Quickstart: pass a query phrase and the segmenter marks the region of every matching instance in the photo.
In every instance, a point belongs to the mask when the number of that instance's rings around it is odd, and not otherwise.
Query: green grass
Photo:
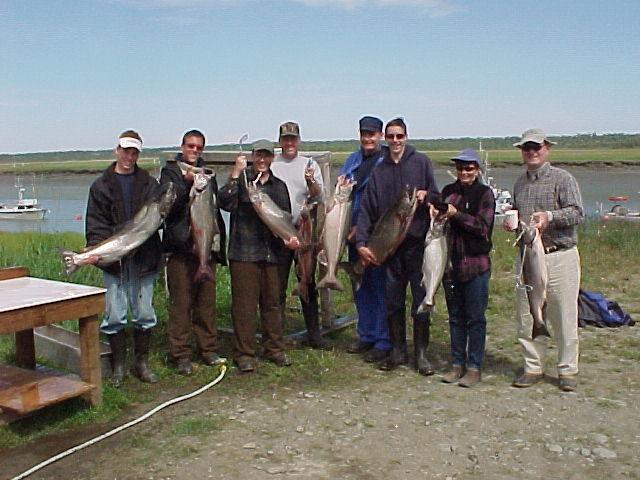
[[[155,385],[145,385],[130,377],[121,389],[115,389],[104,383],[104,404],[98,408],[89,408],[82,400],[72,400],[43,410],[32,417],[0,428],[0,450],[35,441],[40,437],[84,426],[123,421],[123,417],[130,415],[132,408],[141,405],[144,412],[166,399],[167,392],[187,393],[212,380],[218,373],[217,369],[196,364],[192,377],[181,377],[165,364],[167,348],[166,331],[167,311],[163,279],[158,279],[153,300],[160,323],[153,333],[151,365],[161,381]],[[636,318],[640,312],[640,273],[634,267],[637,263],[637,247],[640,243],[640,226],[619,224],[604,226],[590,222],[579,231],[583,288],[602,292],[619,303]],[[349,385],[355,381],[349,368],[354,358],[343,353],[344,347],[354,339],[353,328],[331,335],[337,348],[330,352],[296,348],[289,351],[294,363],[290,368],[279,368],[267,363],[260,363],[258,371],[251,375],[240,375],[230,368],[224,383],[224,395],[259,395],[282,388],[298,389],[321,388]],[[520,367],[520,350],[515,338],[513,289],[514,281],[513,267],[516,250],[512,245],[513,237],[497,228],[494,234],[494,245],[490,300],[488,310],[487,369],[502,379]],[[80,234],[0,233],[0,267],[19,265],[29,267],[32,276],[101,286],[102,282],[100,271],[93,267],[83,267],[68,280],[62,275],[58,247],[80,249],[85,241]],[[581,346],[583,363],[606,362],[613,365],[621,364],[619,359],[638,360],[637,337],[610,335],[585,335]],[[436,297],[436,310],[432,318],[432,343],[430,351],[436,359],[446,361],[449,357],[447,314],[442,291]],[[219,268],[217,300],[218,325],[230,325],[229,277],[227,268]],[[174,435],[179,436],[218,429],[220,418],[204,417],[197,420],[178,419],[171,429]],[[285,332],[300,330],[303,325],[296,298],[289,298],[290,309]],[[12,363],[15,356],[12,335],[0,336],[0,362]],[[334,294],[335,311],[341,313],[354,311],[350,291]],[[231,354],[230,338],[222,337],[221,353],[227,356]],[[75,321],[68,321],[66,327],[77,328]],[[347,277],[341,272],[342,280],[348,285]],[[292,274],[290,285],[296,284]]]

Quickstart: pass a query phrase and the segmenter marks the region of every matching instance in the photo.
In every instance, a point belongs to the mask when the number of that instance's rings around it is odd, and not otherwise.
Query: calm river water
[[[0,220],[0,231],[84,232],[84,216],[89,186],[99,174],[40,174],[35,177],[35,190],[40,203],[49,210],[44,221]],[[640,169],[615,169],[578,167],[568,169],[577,178],[582,191],[584,204],[588,215],[595,215],[598,202],[603,202],[605,209],[611,205],[606,198],[612,195],[628,195],[627,207],[631,210],[640,210]],[[492,168],[492,176],[499,187],[511,190],[516,179],[523,172],[520,167]],[[0,203],[14,202],[17,197],[14,175],[0,175]],[[444,168],[437,168],[436,179],[440,188],[453,181]],[[23,181],[26,190],[26,196],[31,196],[31,177],[26,177]],[[226,179],[227,173],[219,170],[218,179]],[[332,172],[334,180],[337,168]]]

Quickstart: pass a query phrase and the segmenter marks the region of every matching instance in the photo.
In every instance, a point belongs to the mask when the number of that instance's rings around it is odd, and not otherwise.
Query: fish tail
[[[426,302],[426,300],[423,300],[423,301],[419,306],[417,310],[417,314],[427,313],[431,313],[434,309],[434,305],[431,305]]]
[[[339,266],[345,270],[353,284],[354,290],[357,291],[361,288],[363,272],[362,269],[358,269],[357,266],[361,264],[358,262],[354,265],[348,262],[341,262]]]
[[[534,339],[538,337],[539,336],[544,336],[549,337],[551,336],[549,331],[545,323],[543,322],[534,322],[534,324],[532,334],[532,338]]]
[[[63,273],[67,276],[71,275],[77,268],[78,266],[74,261],[75,252],[67,250],[60,248],[59,252],[61,256],[63,268]]]
[[[317,285],[317,289],[323,288],[327,288],[340,291],[344,291],[344,287],[338,278],[333,274],[328,273]]]
[[[211,268],[208,264],[200,264],[194,276],[194,283],[198,283],[205,280],[214,281],[214,276],[213,272]]]

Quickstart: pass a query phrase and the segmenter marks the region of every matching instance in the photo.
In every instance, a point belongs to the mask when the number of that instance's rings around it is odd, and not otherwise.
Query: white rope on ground
[[[140,417],[129,422],[84,443],[71,448],[57,455],[46,460],[10,480],[21,480],[41,469],[69,455],[101,441],[141,422],[147,419],[156,413],[165,408],[176,403],[192,398],[202,393],[220,382],[224,377],[227,370],[226,364],[222,364],[220,373],[217,378],[195,391],[191,393],[166,401]]]

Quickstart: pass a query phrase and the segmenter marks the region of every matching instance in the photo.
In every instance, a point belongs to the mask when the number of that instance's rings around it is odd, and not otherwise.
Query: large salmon
[[[417,313],[431,312],[434,307],[434,300],[435,294],[441,283],[448,263],[448,245],[446,231],[447,219],[437,220],[435,216],[431,220],[431,224],[425,239],[425,247],[423,259],[422,270],[423,275],[421,283],[425,290],[425,297],[418,308]]]
[[[305,302],[309,302],[309,287],[312,278],[315,272],[316,253],[316,245],[314,241],[314,234],[313,210],[318,203],[309,198],[302,207],[298,224],[297,235],[300,245],[295,254],[297,257],[297,271],[299,279],[298,285],[294,289],[293,294],[301,297]]]
[[[276,236],[287,242],[293,237],[297,237],[297,231],[292,220],[292,215],[288,212],[284,211],[270,198],[268,194],[257,187],[260,176],[260,173],[254,182],[246,182],[246,186],[251,203],[260,218],[271,231]]]
[[[377,222],[367,242],[367,246],[373,253],[379,264],[383,264],[389,257],[393,255],[399,246],[404,240],[412,222],[417,206],[417,202],[416,189],[411,193],[406,189],[403,193],[396,201],[383,215]],[[365,268],[364,262],[360,259],[355,265],[353,269],[352,277],[355,281],[357,289],[359,288],[360,280]]]
[[[350,230],[351,220],[351,192],[356,182],[350,181],[342,185],[338,184],[333,195],[326,203],[324,224],[321,235],[321,239],[322,249],[319,255],[319,259],[327,268],[326,276],[318,283],[317,288],[328,288],[336,290],[343,291],[344,288],[336,276],[338,266],[346,244],[346,240]]]
[[[544,312],[546,305],[548,276],[545,258],[545,252],[540,232],[537,227],[527,226],[521,221],[521,226],[523,230],[521,236],[521,245],[522,259],[521,257],[522,278],[517,280],[516,288],[522,288],[526,289],[530,310],[533,320],[532,338],[534,339],[541,335],[550,336],[544,316]]]
[[[191,235],[194,247],[194,252],[198,259],[199,264],[194,277],[194,282],[199,282],[205,279],[214,281],[214,275],[210,265],[212,248],[215,252],[220,252],[220,233],[217,221],[218,214],[216,200],[212,187],[211,181],[215,174],[196,173],[190,193],[190,213]]]
[[[171,181],[157,188],[152,198],[143,205],[130,220],[125,223],[120,230],[106,240],[79,253],[60,249],[60,253],[62,258],[64,274],[70,275],[81,265],[94,264],[93,259],[97,257],[97,266],[105,266],[117,261],[141,245],[156,232],[169,212],[176,198],[175,187]]]

